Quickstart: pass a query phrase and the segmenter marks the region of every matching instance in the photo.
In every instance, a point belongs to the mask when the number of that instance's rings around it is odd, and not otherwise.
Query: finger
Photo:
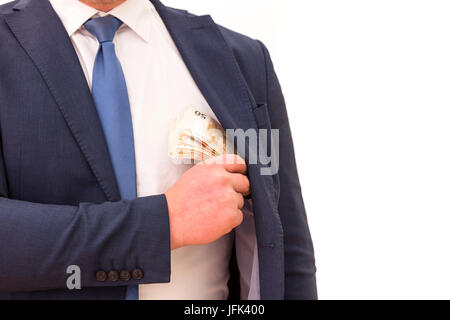
[[[236,194],[238,209],[242,209],[244,207],[245,203],[244,196],[240,193],[236,193]]]
[[[248,196],[251,192],[250,187],[250,183],[249,179],[245,175],[237,173],[233,174],[232,173],[231,179],[232,185],[234,190],[239,193],[245,196]]]
[[[235,228],[241,225],[243,221],[243,214],[241,210],[236,210],[234,225],[233,229],[234,228]]]
[[[211,158],[205,160],[200,164],[209,165],[218,165],[222,167],[227,171],[231,173],[239,173],[246,174],[247,170],[247,167],[245,161],[240,156],[233,154],[226,154],[228,155],[219,156]]]
[[[231,173],[237,173],[246,174],[247,172],[247,166],[245,162],[240,156],[236,155],[224,155],[223,158],[224,163],[223,165],[225,169],[226,170]]]

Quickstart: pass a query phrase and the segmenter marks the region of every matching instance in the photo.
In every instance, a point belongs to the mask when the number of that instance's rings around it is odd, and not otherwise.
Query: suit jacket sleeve
[[[71,275],[66,273],[68,265],[78,265],[81,270],[81,287],[116,286],[138,284],[170,282],[170,236],[167,204],[164,195],[150,197],[112,203],[95,204],[83,203],[78,206],[48,205],[8,199],[7,176],[4,166],[0,143],[0,292],[18,292],[66,288],[66,280]],[[144,271],[144,276],[141,280],[97,282],[95,275],[98,270],[132,270],[137,267]]]
[[[267,49],[261,42],[266,63],[267,89],[267,102],[272,129],[279,129],[280,138],[279,149],[279,172],[278,176],[280,189],[279,204],[279,212],[284,232],[285,262],[285,299],[317,299],[316,279],[315,274],[316,270],[313,245],[308,225],[297,169],[290,127],[283,94]]]

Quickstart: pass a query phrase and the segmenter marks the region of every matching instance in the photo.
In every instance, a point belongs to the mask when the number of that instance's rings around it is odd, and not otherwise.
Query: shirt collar
[[[150,38],[151,26],[151,16],[155,11],[153,4],[147,0],[126,0],[125,2],[107,13],[107,14],[112,15],[119,19],[136,33],[144,40],[148,42]],[[97,14],[104,15],[106,14],[99,11],[77,0],[49,0],[63,24],[69,36],[71,36],[82,27],[85,22]]]

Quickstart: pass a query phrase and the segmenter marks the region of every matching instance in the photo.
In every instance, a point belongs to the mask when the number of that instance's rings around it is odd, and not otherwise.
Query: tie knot
[[[107,16],[88,20],[84,25],[87,30],[93,35],[97,38],[100,43],[107,42],[112,42],[114,38],[115,34],[123,22],[113,16],[109,15]]]

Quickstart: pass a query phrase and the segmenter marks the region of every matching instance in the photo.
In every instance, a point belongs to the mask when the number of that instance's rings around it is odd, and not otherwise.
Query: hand
[[[244,205],[244,196],[250,195],[250,183],[246,175],[247,167],[243,159],[235,155],[228,155],[207,160],[195,166],[186,172],[165,194],[168,203],[172,250],[184,246],[210,244],[231,231],[242,223],[243,217],[241,210]]]

